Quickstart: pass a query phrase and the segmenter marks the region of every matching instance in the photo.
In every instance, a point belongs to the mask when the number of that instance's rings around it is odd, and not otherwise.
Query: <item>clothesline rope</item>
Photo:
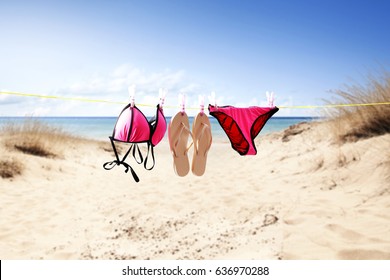
[[[9,91],[0,91],[0,94],[9,95],[28,97],[42,98],[49,99],[54,99],[70,101],[75,101],[97,103],[120,104],[128,104],[128,102],[112,101],[108,100],[92,99],[77,97],[68,97],[52,95],[46,95],[30,93],[15,92]],[[388,102],[361,103],[347,104],[339,104],[317,105],[308,105],[282,106],[278,106],[278,108],[285,109],[306,109],[325,108],[348,107],[367,106],[390,105],[390,101]],[[137,106],[144,107],[155,107],[155,105],[147,104],[143,104],[137,103]],[[164,108],[180,108],[180,106],[164,105]],[[187,110],[199,110],[199,107],[186,107]]]

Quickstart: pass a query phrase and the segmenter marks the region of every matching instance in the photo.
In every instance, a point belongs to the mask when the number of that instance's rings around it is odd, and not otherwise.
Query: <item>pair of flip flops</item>
[[[189,173],[190,167],[188,155],[188,151],[194,144],[194,150],[191,167],[192,173],[198,176],[202,176],[205,172],[207,158],[207,154],[211,146],[212,140],[211,128],[209,119],[204,113],[200,113],[195,117],[192,128],[192,132],[189,128],[189,122],[187,114],[184,112],[179,112],[172,118],[168,128],[168,136],[170,148],[173,156],[173,162],[175,173],[179,176],[183,177]],[[188,140],[191,135],[193,141],[188,147]]]

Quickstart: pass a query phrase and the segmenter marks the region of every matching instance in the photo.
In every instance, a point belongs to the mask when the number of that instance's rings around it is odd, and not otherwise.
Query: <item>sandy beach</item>
[[[331,138],[327,124],[314,122],[297,125],[284,131],[256,138],[258,154],[254,156],[240,156],[231,147],[227,140],[214,140],[209,152],[206,173],[201,178],[189,173],[186,177],[177,177],[174,172],[167,137],[155,148],[156,166],[151,172],[131,161],[141,181],[135,184],[130,174],[125,174],[122,165],[108,172],[102,168],[103,163],[114,159],[109,141],[96,141],[64,136],[59,139],[47,138],[48,155],[33,155],[15,147],[25,144],[18,136],[0,134],[1,173],[0,184],[0,259],[303,259],[390,259],[390,134],[339,144]],[[191,158],[193,149],[189,151]]]

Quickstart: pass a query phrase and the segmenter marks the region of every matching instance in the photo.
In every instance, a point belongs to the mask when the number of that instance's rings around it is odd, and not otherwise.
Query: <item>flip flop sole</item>
[[[188,174],[190,168],[189,164],[187,143],[190,134],[188,129],[189,125],[188,114],[179,112],[172,118],[168,128],[168,135],[170,147],[173,157],[173,163],[175,172],[177,175],[182,177]]]
[[[204,114],[198,114],[195,119],[193,125],[194,151],[192,162],[192,170],[193,174],[197,176],[201,176],[205,173],[207,158],[207,154],[211,146],[212,139],[211,128],[210,122],[208,117]]]

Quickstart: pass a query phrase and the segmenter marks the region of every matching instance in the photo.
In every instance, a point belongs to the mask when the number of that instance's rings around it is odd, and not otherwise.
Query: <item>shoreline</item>
[[[72,135],[95,140],[107,140],[110,134],[111,136],[117,117],[30,117],[0,117],[0,129],[5,125],[12,123],[16,125],[24,125],[35,121],[42,122],[42,124],[52,126],[56,129],[60,129],[64,132]],[[307,117],[272,117],[267,123],[261,132],[259,136],[262,136],[273,132],[280,131],[300,122],[305,121],[317,121],[317,118]],[[215,139],[228,138],[216,119],[211,116],[209,116],[211,123],[213,135]],[[190,127],[192,124],[194,117],[189,117]],[[170,121],[170,117],[166,117],[167,125]],[[167,138],[167,132],[164,137]]]

